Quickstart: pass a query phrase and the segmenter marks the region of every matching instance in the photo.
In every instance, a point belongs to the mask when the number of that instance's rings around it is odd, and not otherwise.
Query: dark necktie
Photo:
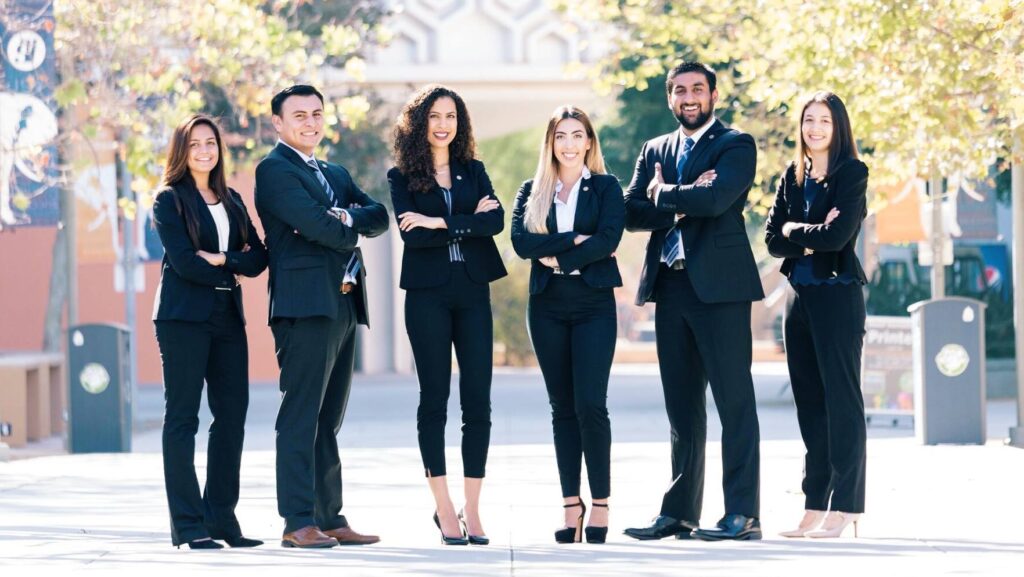
[[[681,251],[682,243],[681,229],[677,226],[674,226],[667,235],[663,246],[662,255],[662,259],[670,268],[674,262],[682,257]],[[687,137],[684,143],[683,149],[677,160],[677,184],[683,184],[683,177],[688,157],[694,145],[693,138]]]
[[[306,163],[314,169],[316,175],[319,182],[327,195],[333,206],[337,206],[337,199],[325,176],[322,172],[314,159],[310,159]]]
[[[337,207],[337,198],[329,183],[314,159],[310,159],[306,163],[314,169],[316,175],[319,182],[327,195],[333,206]],[[346,267],[344,282],[355,284],[358,272],[361,264],[357,256],[357,252],[354,250]]]

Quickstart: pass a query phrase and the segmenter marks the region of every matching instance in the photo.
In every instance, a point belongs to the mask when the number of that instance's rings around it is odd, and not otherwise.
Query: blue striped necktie
[[[666,236],[662,252],[663,261],[669,266],[682,257],[681,252],[682,241],[681,230],[678,226],[674,226]],[[677,184],[683,184],[683,177],[688,157],[694,145],[694,140],[688,136],[685,140],[683,149],[677,160]]]
[[[333,206],[337,207],[337,198],[329,183],[314,159],[309,159],[306,163],[314,169],[318,180],[328,197]],[[346,269],[343,282],[350,282],[354,284],[356,281],[358,272],[361,266],[361,262],[357,256],[357,252],[354,250],[346,267]]]
[[[306,163],[314,169],[316,175],[319,182],[327,195],[333,206],[337,206],[337,202],[336,197],[325,176],[322,172],[314,159],[310,159]]]

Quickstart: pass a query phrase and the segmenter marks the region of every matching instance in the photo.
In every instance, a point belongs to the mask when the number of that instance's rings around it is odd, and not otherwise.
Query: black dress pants
[[[490,390],[492,378],[493,328],[488,284],[476,283],[467,276],[464,263],[453,261],[449,280],[439,287],[407,290],[405,305],[405,322],[416,366],[420,390],[420,398],[417,413],[418,441],[426,477],[446,476],[445,447],[445,430],[452,369],[451,357],[453,345],[459,368],[459,388],[462,417],[462,445],[463,473],[465,477],[484,478],[491,428]]]
[[[611,434],[607,403],[609,375],[615,348],[617,325],[613,288],[590,288],[580,276],[554,275],[542,293],[529,296],[528,325],[531,339],[546,385],[552,412],[552,426],[562,493],[563,497],[580,496],[582,461],[586,460],[591,498],[604,499],[610,496],[610,460]]]
[[[156,336],[161,356],[165,398],[165,412],[162,436],[164,478],[170,514],[172,543],[178,545],[206,537],[227,538],[242,535],[234,510],[239,500],[239,474],[248,401],[248,352],[245,328],[230,291],[217,291],[217,296],[211,317],[205,322],[155,320]],[[198,413],[205,381],[208,385],[207,398],[213,421],[209,430],[206,483],[201,495],[195,468],[195,438],[198,428]]]
[[[860,513],[864,511],[866,467],[866,424],[861,382],[861,361],[865,328],[865,304],[861,286],[857,283],[830,285],[794,285],[795,296],[785,320],[784,331],[787,360],[800,430],[806,448],[803,487],[806,509]]]
[[[319,317],[274,319],[271,326],[275,341],[278,362],[281,369],[280,384],[282,398],[276,422],[276,468],[278,511],[285,520],[285,534],[312,525],[328,530],[346,527],[348,522],[342,514],[342,470],[337,441],[349,396],[354,360],[356,316],[351,294],[338,293],[338,318]]]
[[[663,498],[661,514],[699,524],[702,508],[705,468],[705,453],[707,422],[705,392],[709,382],[722,425],[723,490],[726,514],[739,514],[749,517],[759,517],[759,427],[751,373],[752,347],[750,302],[704,303],[696,295],[686,269],[674,270],[662,265],[656,281],[656,343],[667,413],[671,430],[672,472],[674,481]]]

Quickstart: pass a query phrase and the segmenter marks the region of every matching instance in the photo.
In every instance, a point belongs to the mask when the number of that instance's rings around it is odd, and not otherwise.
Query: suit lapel
[[[451,189],[452,214],[456,213],[456,207],[463,204],[467,204],[475,201],[468,189],[469,185],[468,174],[463,165],[459,162],[450,162],[451,174]],[[443,193],[438,185],[437,189],[443,203]],[[475,209],[475,202],[472,207],[471,214]]]
[[[274,150],[284,158],[293,163],[306,178],[304,180],[309,186],[307,187],[314,197],[326,206],[330,207],[331,204],[326,192],[321,185],[315,173],[315,169],[305,163],[299,155],[288,146],[282,143],[278,143]],[[341,206],[342,197],[330,175],[330,171],[325,171],[324,174],[327,178],[339,201],[339,206]],[[318,162],[323,170],[327,163]]]
[[[686,164],[683,183],[692,183],[698,175],[704,171],[697,168],[700,164],[702,156],[711,148],[722,129],[724,128],[720,121],[716,120],[712,125],[696,144],[691,151]]]
[[[678,165],[678,159],[682,144],[682,134],[680,128],[674,132],[672,137],[667,139],[666,148],[665,165],[662,166],[664,181],[669,184],[676,184],[679,182]]]
[[[573,228],[577,228],[579,223],[590,222],[590,210],[592,202],[592,197],[594,193],[591,179],[581,179],[577,196],[577,203],[574,213],[574,222],[578,225]]]
[[[219,252],[219,248],[216,224],[209,209],[198,190],[192,188],[192,200],[195,205],[196,211],[199,221],[199,237],[200,247],[204,250],[215,252]]]

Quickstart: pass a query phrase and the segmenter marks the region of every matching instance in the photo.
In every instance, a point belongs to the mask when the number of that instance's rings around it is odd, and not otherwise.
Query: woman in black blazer
[[[162,439],[164,472],[174,546],[186,543],[193,549],[218,549],[224,547],[211,539],[225,540],[231,547],[254,547],[263,542],[243,537],[234,511],[239,497],[239,473],[248,400],[248,352],[241,289],[236,276],[257,277],[267,267],[267,254],[238,194],[226,186],[221,135],[213,118],[195,114],[175,129],[169,148],[162,188],[156,193],[153,209],[154,224],[164,248],[160,284],[156,292],[153,317],[161,357],[165,395],[165,413]],[[214,420],[209,431],[207,478],[204,490],[200,492],[194,465],[195,439],[204,380],[209,386],[207,397]]]
[[[479,516],[479,501],[490,438],[490,401],[493,337],[489,283],[507,274],[493,239],[503,228],[504,213],[482,163],[475,159],[475,145],[467,109],[459,95],[444,86],[430,85],[417,92],[406,104],[396,126],[394,150],[397,166],[388,171],[391,197],[404,247],[400,285],[406,291],[405,320],[420,383],[420,399],[417,415],[418,440],[426,476],[435,501],[435,521],[446,545],[488,544]],[[444,440],[451,375],[451,357],[453,345],[460,369],[459,387],[462,412],[462,451],[465,494],[465,507],[457,515],[447,487]]]
[[[586,508],[580,497],[582,458],[586,459],[593,509],[585,532],[588,543],[604,543],[607,534],[611,435],[606,403],[608,382],[616,341],[616,310],[613,288],[622,285],[614,254],[623,232],[626,217],[622,190],[616,178],[606,173],[598,139],[587,114],[572,105],[556,108],[548,124],[535,177],[523,184],[515,200],[511,233],[514,249],[521,258],[532,260],[528,312],[530,335],[549,395],[556,454],[564,503],[565,527],[554,532],[557,543],[581,542]]]
[[[853,523],[855,536],[857,519],[865,508],[866,427],[860,373],[866,314],[862,286],[867,282],[854,248],[865,215],[868,168],[859,158],[847,111],[839,97],[829,92],[818,92],[804,104],[801,113],[797,159],[781,177],[775,201],[767,222],[766,241],[771,255],[785,259],[780,271],[788,277],[795,293],[786,315],[784,330],[787,359],[799,425],[806,449],[804,473],[805,513],[797,528],[780,533],[787,537],[839,537],[847,526]]]

